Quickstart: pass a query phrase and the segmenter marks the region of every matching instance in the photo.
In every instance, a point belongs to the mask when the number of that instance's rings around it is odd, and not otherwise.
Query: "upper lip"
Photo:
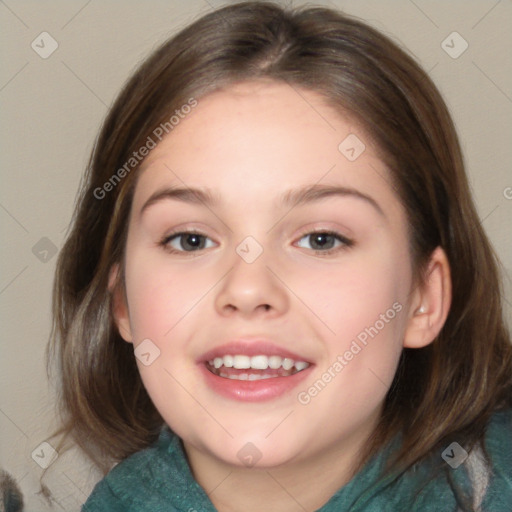
[[[245,355],[249,356],[266,355],[271,356],[273,355],[291,359],[297,361],[310,362],[308,359],[281,346],[270,340],[261,338],[252,340],[242,339],[232,340],[216,347],[206,352],[199,357],[197,362],[202,363],[209,361],[217,357],[222,357],[226,355]]]

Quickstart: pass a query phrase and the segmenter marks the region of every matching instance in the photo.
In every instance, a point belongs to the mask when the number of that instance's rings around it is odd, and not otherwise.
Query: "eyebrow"
[[[302,188],[289,190],[282,194],[277,201],[286,207],[293,208],[305,204],[326,198],[335,197],[353,197],[361,200],[372,206],[380,215],[386,218],[386,215],[378,203],[370,196],[350,187],[314,184]],[[220,196],[205,188],[183,187],[168,187],[154,192],[144,204],[140,211],[140,217],[151,206],[164,200],[175,200],[191,204],[196,204],[208,207],[214,207],[220,204]]]

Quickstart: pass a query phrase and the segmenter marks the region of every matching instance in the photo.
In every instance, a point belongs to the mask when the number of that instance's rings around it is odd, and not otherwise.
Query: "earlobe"
[[[445,253],[441,247],[437,247],[433,252],[429,261],[424,282],[419,285],[412,298],[409,318],[404,337],[403,346],[409,348],[421,348],[433,342],[443,327],[450,309],[452,292],[449,262]]]
[[[120,268],[118,262],[110,268],[108,289],[111,296],[112,312],[115,323],[122,338],[127,342],[132,343],[133,341],[131,330],[128,308],[126,298],[119,279],[119,272]]]

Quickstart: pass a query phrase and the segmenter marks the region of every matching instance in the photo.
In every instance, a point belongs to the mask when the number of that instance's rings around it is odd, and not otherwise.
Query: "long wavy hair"
[[[115,286],[124,293],[123,262],[129,214],[139,166],[135,166],[105,194],[97,193],[146,141],[156,128],[192,98],[200,102],[204,95],[239,81],[267,78],[320,93],[330,105],[358,120],[375,143],[407,213],[414,277],[420,283],[432,251],[439,245],[445,250],[451,267],[453,301],[446,323],[434,342],[422,349],[404,349],[378,425],[368,444],[360,467],[398,433],[403,440],[389,467],[405,470],[455,439],[468,450],[483,439],[487,423],[494,411],[512,406],[512,348],[503,315],[499,262],[481,226],[469,189],[459,142],[447,107],[431,79],[410,56],[393,41],[360,20],[327,8],[315,7],[286,8],[270,2],[244,2],[223,7],[200,18],[156,49],[140,66],[124,86],[110,110],[95,143],[64,246],[59,254],[53,292],[53,322],[48,351],[48,368],[55,364],[59,378],[62,427],[58,433],[75,441],[105,472],[116,462],[154,443],[164,422],[151,401],[140,378],[131,345],[121,339],[113,319],[109,272],[114,263],[121,263],[121,273]]]

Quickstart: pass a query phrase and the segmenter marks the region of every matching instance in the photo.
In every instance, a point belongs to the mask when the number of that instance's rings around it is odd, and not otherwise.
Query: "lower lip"
[[[203,363],[198,366],[204,377],[209,388],[218,394],[228,398],[244,402],[255,402],[269,400],[282,396],[288,393],[307,377],[313,366],[312,364],[307,368],[288,377],[278,377],[251,381],[243,380],[230,379],[218,376],[209,371]]]

